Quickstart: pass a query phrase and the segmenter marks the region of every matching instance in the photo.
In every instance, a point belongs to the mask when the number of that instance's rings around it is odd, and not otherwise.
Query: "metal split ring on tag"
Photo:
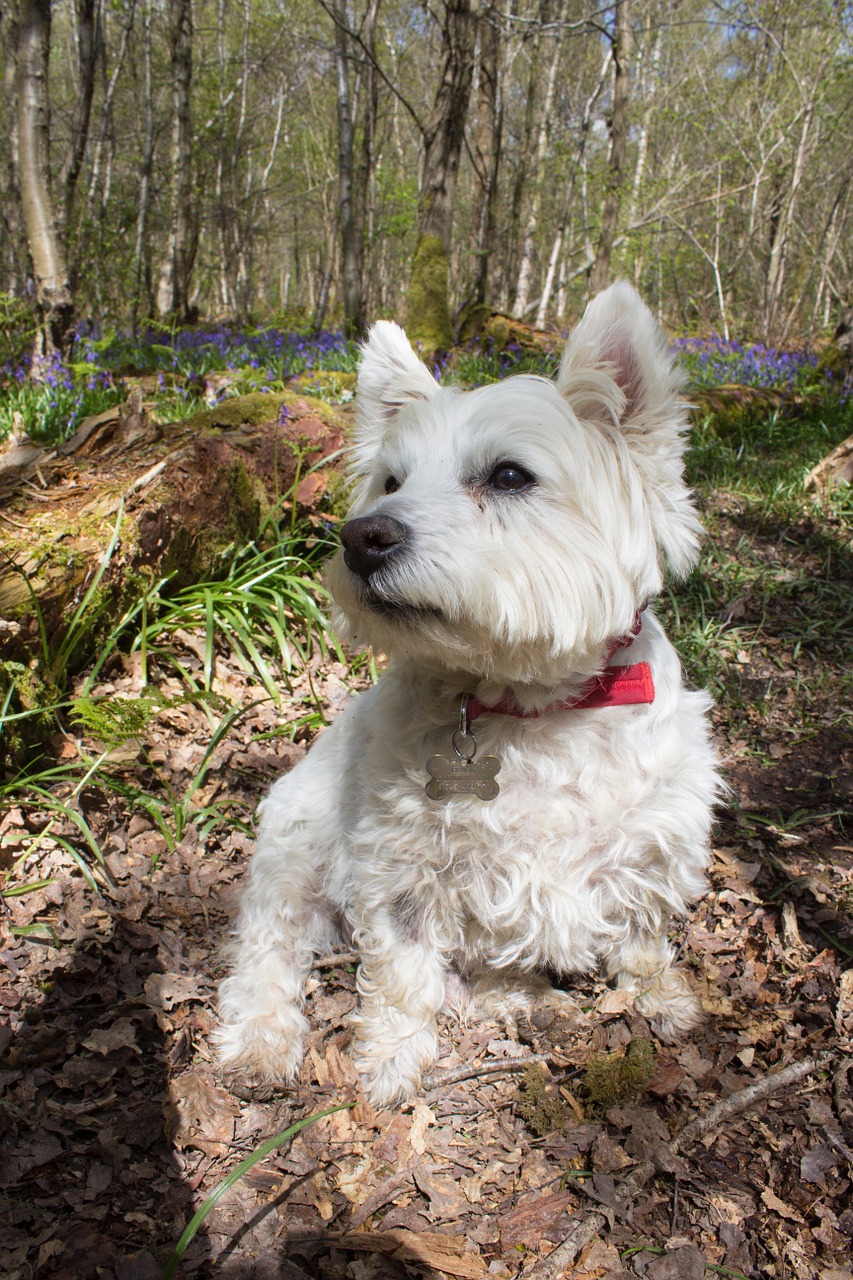
[[[465,693],[461,695],[459,724],[451,739],[455,760],[437,753],[425,763],[430,779],[425,788],[427,796],[434,800],[442,800],[461,795],[473,795],[484,801],[493,799],[500,793],[496,775],[500,767],[500,760],[495,756],[487,756],[476,760],[477,741],[469,726],[467,707],[471,695]]]

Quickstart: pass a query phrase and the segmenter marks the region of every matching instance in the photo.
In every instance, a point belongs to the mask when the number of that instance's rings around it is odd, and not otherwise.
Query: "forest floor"
[[[807,1280],[851,1280],[853,1117],[848,1072],[853,1031],[853,853],[850,832],[853,744],[839,722],[840,660],[814,643],[807,652],[793,641],[784,610],[746,593],[730,605],[749,646],[732,650],[738,698],[718,702],[714,728],[732,795],[717,824],[708,893],[676,931],[677,943],[707,1012],[703,1027],[677,1044],[665,1044],[621,996],[589,976],[569,986],[575,1006],[516,1024],[441,1022],[441,1058],[420,1097],[407,1106],[377,1112],[363,1100],[347,1056],[347,1016],[355,1004],[353,963],[330,957],[311,976],[307,1011],[312,1029],[299,1085],[267,1101],[241,1101],[218,1074],[209,1045],[220,959],[251,849],[250,817],[268,783],[303,757],[314,730],[286,731],[319,705],[331,722],[360,683],[341,661],[316,654],[276,705],[226,653],[217,659],[216,690],[247,709],[220,743],[193,810],[229,800],[234,821],[205,832],[191,822],[173,850],[145,811],[94,785],[79,794],[80,809],[107,858],[95,893],[59,841],[61,822],[30,849],[26,875],[45,887],[4,900],[0,938],[5,1026],[0,1027],[2,1275],[9,1280],[158,1280],[180,1235],[203,1199],[244,1157],[291,1123],[346,1101],[355,1104],[306,1128],[237,1181],[211,1211],[177,1268],[180,1276],[335,1280],[470,1277],[696,1280],[708,1275]],[[175,702],[152,721],[144,760],[131,746],[118,764],[135,783],[186,798],[211,738],[204,706],[181,701],[177,677],[162,669],[156,682]],[[815,542],[803,523],[750,528],[748,555],[783,585],[806,573]],[[744,513],[719,492],[707,512],[717,547],[743,548]],[[35,804],[0,815],[6,862],[45,824]],[[94,692],[131,698],[142,689],[139,661],[115,656]],[[576,1229],[587,1242],[559,1269],[546,1257]],[[55,744],[60,760],[95,753],[96,745],[64,735]],[[834,561],[835,586],[853,587],[849,552]],[[706,1133],[679,1140],[688,1123],[711,1113]],[[190,635],[183,658],[188,669],[205,659]],[[803,689],[811,703],[808,733],[800,721]],[[729,1099],[728,1115],[711,1109]]]

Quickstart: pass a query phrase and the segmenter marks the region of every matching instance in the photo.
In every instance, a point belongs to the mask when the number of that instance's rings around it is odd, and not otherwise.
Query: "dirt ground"
[[[805,744],[789,743],[767,723],[737,737],[725,707],[717,709],[717,734],[733,796],[717,827],[708,891],[676,936],[708,1014],[703,1028],[680,1044],[666,1044],[617,994],[590,977],[573,983],[574,1010],[560,1017],[542,1012],[523,1024],[442,1022],[441,1059],[417,1101],[377,1113],[361,1098],[347,1055],[347,1017],[355,1001],[353,963],[330,956],[311,977],[308,1010],[312,1031],[299,1086],[268,1101],[244,1101],[224,1087],[208,1046],[219,960],[252,844],[244,825],[267,784],[309,749],[309,731],[291,741],[282,723],[320,703],[328,720],[343,707],[352,682],[344,666],[317,659],[277,709],[268,702],[249,711],[223,742],[196,806],[233,800],[233,822],[205,834],[193,823],[172,852],[147,814],[94,785],[80,796],[81,809],[108,856],[102,894],[93,893],[61,845],[46,837],[28,858],[26,879],[51,881],[38,891],[6,898],[0,924],[2,1133],[1,1274],[8,1280],[157,1280],[185,1226],[208,1192],[248,1154],[291,1122],[346,1101],[356,1104],[303,1130],[253,1169],[220,1199],[181,1261],[179,1276],[337,1280],[468,1277],[700,1280],[704,1274],[802,1280],[851,1280],[853,1121],[849,1072],[853,1042],[853,956],[853,850],[839,831],[837,811],[851,800],[841,783],[852,753],[828,709],[824,727]],[[210,739],[210,723],[197,705],[164,710],[149,732],[147,763],[130,755],[126,767],[139,781],[184,795]],[[0,818],[6,864],[45,821],[36,808],[13,808]],[[223,657],[218,664],[220,691],[247,704],[263,693]],[[139,668],[116,662],[98,692],[128,695],[139,691]],[[546,1257],[576,1230],[589,1236],[574,1262],[556,1270]],[[641,1060],[650,1068],[631,1079],[611,1066]],[[710,1115],[707,1132],[680,1140],[688,1123]],[[791,1066],[794,1078],[781,1088],[772,1076]],[[763,679],[758,654],[743,679]],[[168,696],[181,692],[165,673],[159,685]],[[67,758],[78,749],[68,738],[57,745]],[[730,1099],[729,1115],[712,1109]]]

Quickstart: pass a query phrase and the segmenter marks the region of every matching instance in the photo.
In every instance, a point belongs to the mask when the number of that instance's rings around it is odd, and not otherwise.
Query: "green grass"
[[[168,577],[146,584],[102,641],[99,650],[71,691],[78,636],[90,633],[93,611],[99,610],[98,574],[81,600],[59,644],[51,649],[42,623],[40,656],[26,674],[33,687],[51,691],[51,700],[24,706],[11,683],[0,701],[0,751],[18,764],[0,784],[0,803],[19,805],[29,817],[24,846],[6,878],[7,887],[19,884],[29,862],[47,840],[64,851],[95,890],[109,874],[97,834],[86,816],[80,797],[96,792],[125,811],[145,813],[171,850],[194,824],[203,842],[218,825],[247,829],[230,797],[202,800],[219,746],[260,701],[230,703],[217,688],[217,667],[226,655],[260,688],[260,699],[280,705],[294,667],[303,669],[313,657],[343,656],[325,618],[326,593],[318,581],[318,567],[329,549],[308,530],[295,523],[282,534],[270,519],[261,532],[266,539],[233,550],[216,579],[194,584],[170,595]],[[147,735],[160,716],[190,705],[202,708],[210,728],[203,755],[188,780],[157,765],[147,747]],[[99,683],[111,662],[136,660],[144,688],[137,696],[98,695]],[[80,742],[80,757],[68,762],[54,760],[48,738],[65,733]],[[319,700],[312,711],[301,708],[295,722],[280,729],[291,736],[305,724],[323,722]],[[33,728],[24,751],[14,746],[27,726]],[[178,696],[162,692],[166,683],[183,689]]]

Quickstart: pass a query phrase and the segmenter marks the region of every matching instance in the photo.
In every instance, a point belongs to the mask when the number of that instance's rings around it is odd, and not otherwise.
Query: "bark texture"
[[[74,311],[65,258],[57,228],[50,186],[49,161],[49,62],[51,15],[50,0],[20,0],[16,78],[16,118],[18,145],[18,184],[27,239],[32,265],[40,324],[40,337],[35,354],[42,355],[64,350]]]
[[[617,0],[612,43],[614,71],[610,135],[609,174],[595,259],[590,274],[589,291],[592,296],[604,289],[610,281],[611,260],[618,229],[621,204],[625,185],[629,118],[628,106],[631,50],[632,52],[631,0]]]

